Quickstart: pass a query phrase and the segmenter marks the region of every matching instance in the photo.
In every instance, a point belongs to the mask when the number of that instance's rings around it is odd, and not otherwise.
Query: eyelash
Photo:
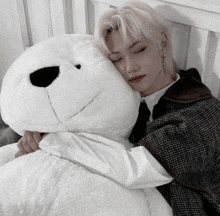
[[[113,63],[119,62],[122,58],[119,59],[115,61],[112,60]]]
[[[138,53],[142,52],[147,48],[145,47],[141,49],[133,53]]]

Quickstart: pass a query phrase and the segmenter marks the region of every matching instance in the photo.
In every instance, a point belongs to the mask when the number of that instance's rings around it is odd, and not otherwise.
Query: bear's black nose
[[[47,87],[58,77],[59,73],[59,66],[54,66],[52,67],[46,67],[38,70],[30,74],[30,81],[34,86],[41,87]]]

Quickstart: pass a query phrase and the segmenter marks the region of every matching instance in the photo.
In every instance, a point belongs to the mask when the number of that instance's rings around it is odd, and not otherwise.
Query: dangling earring
[[[168,72],[165,60],[166,55],[165,54],[161,54],[162,59],[162,63],[164,70],[166,76],[168,73]]]

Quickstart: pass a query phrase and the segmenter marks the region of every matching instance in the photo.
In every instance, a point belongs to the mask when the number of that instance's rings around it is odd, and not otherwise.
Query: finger
[[[45,138],[48,134],[49,133],[45,133],[42,137],[43,138]]]
[[[34,152],[34,149],[31,147],[35,145],[35,141],[33,137],[33,133],[29,131],[26,131],[24,137],[27,139],[23,139],[21,143],[25,151],[28,153]]]
[[[35,151],[39,149],[40,149],[39,146],[39,144],[42,139],[42,138],[41,134],[37,132],[33,132],[33,137],[35,142],[32,143],[31,148]]]
[[[17,158],[21,156],[28,154],[19,150],[15,155],[15,158]]]
[[[17,158],[21,156],[21,151],[19,151],[15,154],[15,158]]]
[[[25,152],[27,153],[24,148],[22,144],[23,142],[27,142],[26,139],[26,137],[24,136],[17,142],[17,146],[20,151]]]

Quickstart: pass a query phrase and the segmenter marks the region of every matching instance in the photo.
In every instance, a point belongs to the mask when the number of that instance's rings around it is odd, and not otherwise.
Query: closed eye
[[[117,54],[111,54],[109,57],[110,60],[114,63],[118,62],[122,59],[121,55]]]
[[[142,52],[147,48],[145,47],[139,50],[134,52],[134,53],[138,53]]]
[[[116,60],[110,60],[114,63],[119,62],[122,58],[120,58]]]

